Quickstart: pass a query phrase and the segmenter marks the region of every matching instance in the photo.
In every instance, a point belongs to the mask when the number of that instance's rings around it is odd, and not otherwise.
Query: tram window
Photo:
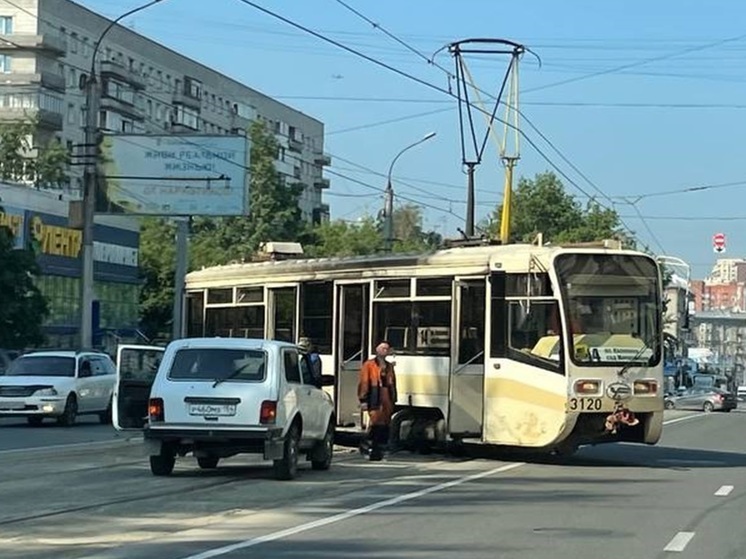
[[[332,282],[309,282],[301,285],[301,331],[300,336],[310,338],[315,345],[318,352],[324,354],[330,354],[332,350],[332,332],[333,286]]]
[[[221,288],[219,289],[208,289],[207,302],[209,304],[229,304],[233,302],[233,288]]]
[[[548,274],[544,273],[532,274],[507,274],[506,279],[506,295],[510,297],[552,296],[552,290],[550,280]]]
[[[250,338],[264,338],[264,306],[255,306],[212,308],[206,309],[205,318],[205,336],[210,337],[214,336]]]
[[[404,355],[450,355],[451,301],[422,301],[420,302],[383,302],[374,304],[374,339],[385,339],[390,342],[395,352]]]
[[[416,292],[417,296],[451,296],[452,284],[453,279],[449,277],[441,277],[439,278],[421,278],[416,280]]]
[[[202,337],[204,334],[204,291],[188,292],[186,299],[187,315],[187,337]]]
[[[523,358],[539,358],[544,366],[554,363],[558,369],[561,353],[559,316],[557,303],[553,301],[523,301],[511,301],[509,305],[509,344],[512,357]]]
[[[261,303],[264,301],[264,291],[263,287],[238,287],[236,295],[236,304]]]
[[[469,363],[478,364],[484,364],[485,309],[485,282],[481,281],[468,281],[460,282],[461,297],[460,316],[459,350],[458,363],[463,364]]]
[[[410,279],[398,279],[394,280],[380,280],[375,282],[375,293],[376,298],[406,298],[410,296],[411,287],[411,283]]]

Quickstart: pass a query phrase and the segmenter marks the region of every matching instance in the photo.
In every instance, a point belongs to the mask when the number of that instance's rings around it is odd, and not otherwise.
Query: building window
[[[202,95],[202,85],[199,81],[189,77],[185,77],[184,86],[184,93],[185,95],[194,99],[201,99]]]
[[[199,112],[183,105],[175,105],[174,124],[182,125],[191,128],[195,130],[199,129]]]
[[[78,37],[77,33],[73,32],[70,35],[70,51],[73,53],[78,53]]]
[[[67,123],[71,125],[74,125],[76,120],[76,116],[75,107],[73,104],[68,104],[67,117]]]
[[[68,87],[72,88],[77,87],[78,83],[77,82],[77,76],[76,69],[74,68],[69,68],[68,71]]]
[[[13,32],[13,16],[0,16],[0,34],[7,35],[11,35]]]
[[[104,94],[108,97],[117,99],[128,104],[133,105],[135,101],[135,96],[132,88],[125,84],[112,79],[107,79],[105,83]]]
[[[12,59],[11,55],[6,55],[2,54],[4,55],[0,55],[0,73],[11,73]]]

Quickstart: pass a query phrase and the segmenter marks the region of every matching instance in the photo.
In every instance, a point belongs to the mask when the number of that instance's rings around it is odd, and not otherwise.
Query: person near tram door
[[[393,364],[390,359],[391,345],[386,341],[381,341],[376,347],[376,355],[363,363],[359,374],[358,393],[359,402],[363,413],[368,415],[368,427],[365,441],[361,447],[361,451],[365,453],[367,447],[370,460],[377,461],[383,459],[383,450],[388,441],[390,425],[397,397],[396,380]]]

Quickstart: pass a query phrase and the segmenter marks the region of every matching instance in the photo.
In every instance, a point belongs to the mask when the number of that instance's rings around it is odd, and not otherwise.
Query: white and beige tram
[[[613,241],[590,246],[493,245],[449,248],[422,255],[391,254],[362,257],[279,260],[223,265],[192,272],[186,277],[186,336],[262,337],[290,341],[309,336],[322,356],[324,374],[334,374],[337,426],[346,427],[360,423],[356,388],[359,369],[379,340],[388,340],[395,352],[398,398],[393,435],[409,442],[468,441],[555,451],[574,450],[578,445],[618,441],[656,443],[660,437],[663,419],[662,303],[660,270],[655,260],[646,254],[620,249]]]

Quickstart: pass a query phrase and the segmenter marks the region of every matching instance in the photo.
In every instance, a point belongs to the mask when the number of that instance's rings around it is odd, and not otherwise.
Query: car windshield
[[[566,328],[571,346],[570,355],[574,363],[582,366],[619,364],[633,362],[651,366],[656,365],[660,361],[661,353],[659,332],[661,316],[658,268],[654,261],[645,256],[613,254],[562,254],[557,257],[555,263],[565,308]]]
[[[8,376],[38,376],[61,377],[75,377],[75,357],[47,356],[22,356],[11,362],[6,374]]]
[[[260,381],[264,379],[266,366],[266,353],[261,350],[227,349],[218,348],[188,348],[177,351],[169,372],[169,378],[174,379],[215,381],[219,380],[240,381]]]

